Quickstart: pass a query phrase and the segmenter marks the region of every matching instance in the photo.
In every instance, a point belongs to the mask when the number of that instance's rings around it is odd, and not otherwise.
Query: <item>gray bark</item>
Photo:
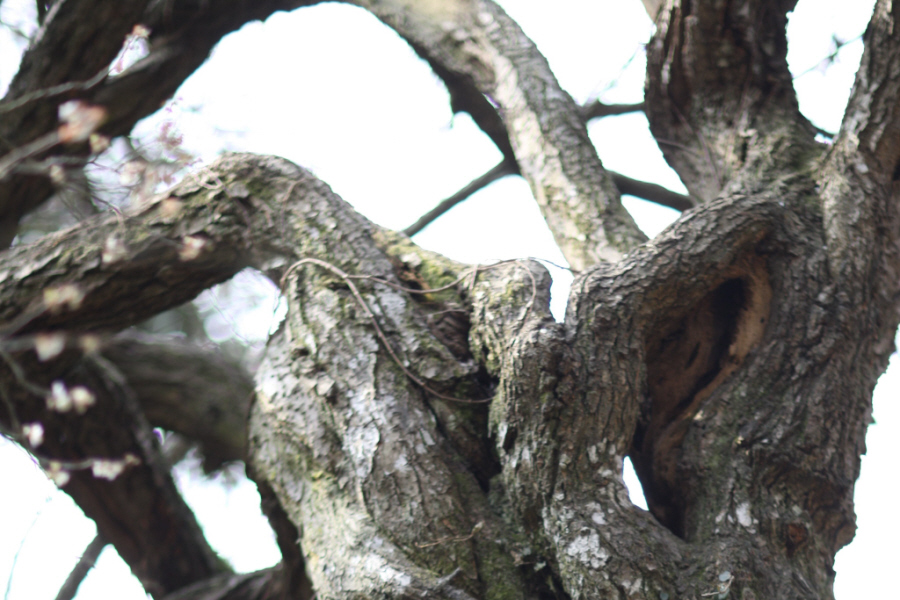
[[[122,217],[99,215],[70,230],[6,251],[0,277],[3,355],[0,418],[14,436],[22,422],[45,422],[51,442],[35,452],[47,461],[135,453],[142,463],[111,485],[79,472],[66,487],[158,598],[541,598],[830,598],[834,553],[854,536],[852,496],[876,379],[886,366],[898,320],[900,223],[894,193],[900,167],[899,7],[881,0],[866,35],[866,50],[841,130],[831,147],[819,145],[797,105],[785,60],[784,26],[792,1],[644,2],[658,24],[649,48],[645,111],[664,154],[690,191],[682,218],[648,243],[619,203],[619,192],[589,143],[581,109],[560,89],[542,56],[501,8],[485,0],[449,2],[358,2],[405,38],[447,84],[455,108],[468,110],[527,181],[563,252],[578,271],[563,324],[549,315],[549,277],[541,265],[523,260],[478,267],[451,262],[367,221],[307,171],[282,159],[230,154],[167,193]],[[250,264],[278,282],[289,306],[286,321],[269,343],[248,405],[248,375],[235,374],[230,393],[209,393],[229,368],[205,351],[132,339],[106,339],[104,357],[84,357],[77,345],[86,331],[116,331],[179,305]],[[202,443],[214,461],[244,458],[261,491],[285,558],[281,568],[239,577],[218,563],[174,489],[148,428],[164,425]],[[125,89],[160,78],[169,91],[200,63],[220,36],[244,22],[300,3],[222,6],[176,1],[144,14],[156,20],[151,56],[132,73],[89,88],[113,113],[110,132],[125,132],[150,104]],[[60,377],[88,383],[105,408],[79,416],[48,412],[41,390]],[[43,201],[41,185],[15,174],[3,183],[0,217],[12,224]],[[625,455],[633,459],[651,511],[632,506],[620,477]],[[30,353],[38,334],[64,331],[68,349],[40,365]],[[61,81],[25,72],[11,99]],[[61,306],[44,294],[68,283],[79,299]],[[165,70],[182,43],[196,39],[176,70]],[[3,133],[28,142],[43,131]],[[42,97],[13,110],[38,110]],[[28,127],[54,127],[47,115]]]

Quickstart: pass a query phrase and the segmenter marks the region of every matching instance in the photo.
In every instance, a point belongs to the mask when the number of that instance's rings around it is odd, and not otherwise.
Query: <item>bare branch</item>
[[[504,176],[519,174],[518,167],[504,160],[483,175],[475,179],[466,186],[448,198],[442,201],[433,209],[421,217],[412,225],[403,230],[404,234],[411,237],[418,233],[455,206],[476,192]],[[686,210],[694,205],[693,200],[689,197],[667,189],[659,185],[634,179],[613,171],[608,171],[621,195],[627,194],[641,198],[681,211]]]
[[[786,13],[794,4],[777,0],[744,0],[726,3],[697,3],[678,0],[664,5],[657,21],[657,31],[648,47],[648,72],[646,88],[646,112],[651,128],[666,159],[685,184],[691,196],[701,202],[714,198],[730,183],[758,188],[800,162],[810,160],[822,153],[814,141],[815,130],[799,112],[786,57]]]
[[[452,208],[486,186],[508,175],[518,174],[518,168],[514,162],[504,159],[489,171],[474,180],[453,195],[442,201],[433,209],[421,217],[413,224],[402,231],[405,235],[412,237]]]
[[[84,2],[55,2],[4,99],[4,117],[0,122],[0,139],[5,145],[4,153],[30,143],[55,130],[57,123],[57,106],[64,99],[75,97],[107,109],[108,118],[101,132],[111,138],[128,133],[136,122],[159,109],[189,75],[200,66],[220,39],[249,21],[264,19],[277,10],[289,10],[316,1],[268,0],[249,4],[235,0],[212,3],[197,3],[190,0],[151,3],[144,0],[122,4],[91,0]],[[46,177],[21,174],[13,176],[0,189],[0,247],[8,246],[15,235],[19,218],[41,205],[54,191]],[[137,22],[151,29],[151,54],[116,77],[105,77],[106,70],[119,51],[127,34]],[[90,153],[85,144],[76,144],[51,151],[84,158]]]
[[[896,243],[900,236],[900,208],[898,204],[897,187],[900,176],[900,77],[895,70],[900,58],[900,4],[879,0],[864,36],[865,48],[839,132],[829,153],[816,173],[816,183],[821,188],[831,272],[842,292],[849,296],[848,306],[871,305],[869,285],[876,286],[879,321],[891,313],[894,300],[900,291],[900,257]],[[879,347],[883,354],[893,348],[894,331],[888,325],[879,329]]]
[[[529,184],[547,222],[570,265],[577,270],[607,260],[616,260],[646,239],[621,205],[617,190],[599,160],[588,136],[579,108],[557,82],[545,59],[517,25],[493,2],[448,2],[439,10],[432,10],[429,3],[405,5],[401,11],[394,2],[361,0],[356,3],[368,9],[403,36],[450,86],[455,82],[464,81],[498,106],[520,171]]]
[[[630,195],[645,199],[680,211],[684,211],[696,205],[691,197],[675,192],[656,184],[634,179],[613,171],[609,172],[620,193],[624,195]]]
[[[71,600],[76,594],[81,583],[94,566],[99,556],[108,543],[99,533],[89,544],[85,549],[76,565],[72,570],[56,596],[56,600]]]
[[[580,108],[583,120],[586,122],[596,118],[626,114],[633,112],[642,112],[644,109],[644,102],[629,104],[605,104],[598,99]]]

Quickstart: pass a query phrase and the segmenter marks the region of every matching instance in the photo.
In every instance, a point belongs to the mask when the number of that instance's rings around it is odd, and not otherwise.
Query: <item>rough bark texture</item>
[[[681,219],[647,243],[620,204],[613,176],[604,170],[585,132],[582,112],[560,88],[543,57],[502,9],[487,1],[358,1],[406,39],[448,85],[455,110],[468,110],[527,181],[568,261],[578,270],[564,323],[549,315],[549,276],[538,263],[514,261],[482,267],[456,264],[368,222],[310,173],[282,159],[232,154],[126,215],[98,215],[74,228],[6,251],[0,272],[1,418],[5,430],[27,445],[22,423],[43,422],[48,438],[35,452],[44,463],[135,455],[141,462],[111,483],[79,470],[65,487],[156,597],[179,598],[701,598],[831,598],[833,554],[853,537],[852,497],[876,379],[886,366],[900,314],[900,222],[895,195],[900,163],[900,7],[880,0],[866,35],[866,49],[841,131],[830,148],[814,142],[814,130],[799,112],[785,61],[787,0],[644,1],[658,26],[649,48],[645,111],[665,156],[691,192]],[[89,32],[91,1],[58,0],[7,96],[18,119],[4,120],[0,137],[16,146],[53,130],[58,94],[39,89],[90,76],[110,60],[122,35],[140,20],[154,26],[151,55],[126,73],[67,91],[109,108],[108,133],[125,133],[200,64],[219,37],[248,21],[307,2],[135,2]],[[175,430],[202,444],[213,463],[243,458],[258,484],[285,559],[278,569],[236,576],[217,561],[171,482],[149,425]],[[250,264],[278,282],[289,306],[286,321],[269,342],[250,402],[250,377],[200,348],[133,337],[102,337],[101,355],[89,353],[86,332],[116,332],[188,300]],[[46,179],[14,173],[0,184],[0,217],[8,242],[21,216],[41,204],[51,189]],[[92,388],[99,402],[83,414],[51,412],[43,398],[58,379]],[[68,27],[70,45],[97,35],[107,41],[76,66],[45,62]],[[649,513],[630,504],[621,477],[623,457],[632,457],[650,506]],[[65,351],[40,363],[32,352],[50,332],[64,335]],[[84,148],[55,148],[53,152],[83,156]]]

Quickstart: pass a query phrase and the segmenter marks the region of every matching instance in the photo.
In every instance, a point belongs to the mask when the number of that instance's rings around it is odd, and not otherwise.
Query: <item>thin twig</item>
[[[86,355],[87,360],[97,368],[105,383],[107,390],[123,407],[131,420],[131,429],[135,440],[143,455],[142,459],[150,467],[153,479],[158,488],[162,490],[166,489],[166,477],[169,473],[168,464],[162,455],[158,442],[134,392],[125,377],[117,366],[99,354]]]
[[[85,549],[80,558],[56,596],[56,600],[72,600],[83,580],[94,566],[100,554],[108,543],[104,537],[98,533]]]
[[[18,441],[22,437],[21,424],[17,412],[6,387],[1,381],[0,383],[0,396],[9,415],[9,420],[11,428],[11,435]]]
[[[479,271],[485,271],[497,268],[505,264],[514,263],[524,268],[530,279],[532,286],[532,294],[528,305],[528,309],[523,317],[523,322],[527,319],[537,292],[535,279],[533,273],[522,265],[522,261],[518,259],[510,259],[496,262],[490,265],[476,265],[466,270],[454,281],[438,288],[421,289],[409,288],[371,275],[346,275],[351,279],[364,279],[379,283],[406,293],[423,295],[435,293],[452,289],[471,275],[470,289],[474,287],[476,278]],[[544,261],[563,269],[567,268],[548,261]]]
[[[50,395],[50,390],[36,385],[29,381],[22,366],[7,352],[0,347],[0,358],[5,362],[12,372],[17,382],[24,388],[33,394],[39,397],[44,398]]]
[[[448,543],[454,543],[467,541],[473,538],[477,532],[483,528],[483,522],[479,521],[473,527],[469,534],[462,536],[451,536],[439,539],[433,542],[422,544],[417,543],[415,544],[417,548],[422,549]]]
[[[4,600],[10,599],[10,594],[18,560],[24,547],[25,542],[30,538],[30,534],[47,505],[53,499],[53,495],[47,495],[44,500],[44,504],[39,508],[23,536],[13,557],[12,563],[10,567],[4,596]]]
[[[57,131],[55,130],[40,137],[35,140],[16,149],[6,154],[0,161],[0,182],[15,169],[17,165],[32,157],[50,149],[59,143],[60,137]]]
[[[441,202],[433,209],[418,219],[415,223],[403,230],[403,233],[410,237],[416,234],[426,227],[453,207],[488,185],[505,176],[519,173],[518,167],[514,162],[504,159],[485,174],[477,178],[456,193]]]
[[[104,67],[99,72],[89,79],[84,81],[66,83],[57,85],[27,93],[18,98],[6,102],[0,103],[0,114],[10,112],[35,100],[49,98],[65,94],[72,91],[85,91],[90,89],[104,80],[108,74],[108,68]]]
[[[862,39],[864,31],[854,37],[845,41],[841,40],[832,34],[832,42],[834,46],[833,50],[816,64],[797,74],[792,76],[792,80],[796,80],[814,71],[822,69],[823,71],[835,63],[839,54],[846,46]]]

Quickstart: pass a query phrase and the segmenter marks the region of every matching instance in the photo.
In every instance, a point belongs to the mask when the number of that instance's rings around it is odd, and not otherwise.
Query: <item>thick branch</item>
[[[471,435],[471,424],[484,426],[485,406],[478,403],[488,395],[475,378],[476,368],[465,350],[439,334],[437,316],[454,311],[455,286],[460,278],[449,263],[439,263],[407,241],[377,230],[322,185],[310,191],[311,183],[300,182],[290,196],[307,191],[304,203],[288,203],[283,238],[302,255],[282,279],[289,310],[283,331],[271,340],[257,377],[257,399],[252,408],[250,451],[253,470],[270,484],[298,530],[316,592],[328,596],[357,590],[359,594],[392,597],[470,597],[504,587],[524,596],[526,590],[510,556],[501,549],[506,537],[504,526],[491,512],[472,460],[479,451],[465,445],[474,439],[484,455],[486,440]],[[448,290],[413,296],[404,290],[416,281],[420,290],[452,284]],[[414,265],[425,278],[401,266],[401,260]],[[395,272],[408,274],[412,281],[399,280]],[[298,458],[292,464],[284,464],[286,454]],[[311,236],[325,226],[328,236]]]
[[[442,3],[439,8],[430,3],[404,4],[402,10],[393,1],[357,1],[398,32],[430,63],[438,75],[451,73],[456,80],[467,82],[498,105],[516,160],[569,264],[577,271],[604,260],[616,260],[645,239],[621,204],[617,190],[604,170],[588,137],[580,110],[568,94],[560,88],[545,59],[514,22],[494,3],[487,1]]]
[[[645,109],[652,131],[667,161],[680,176],[692,196],[704,202],[714,198],[728,185],[756,190],[818,154],[814,141],[815,129],[800,115],[786,59],[785,16],[795,2],[778,0],[745,0],[721,3],[679,1],[665,5],[657,21],[658,29],[648,48],[648,67]]]
[[[130,335],[115,338],[104,345],[102,352],[121,371],[133,390],[149,422],[154,426],[176,432],[200,444],[204,457],[204,469],[210,471],[229,461],[236,461],[245,459],[247,421],[253,389],[253,380],[242,366],[213,351],[202,349],[185,341]]]
[[[281,159],[231,155],[146,208],[117,220],[99,220],[10,253],[9,267],[24,275],[9,285],[7,315],[32,308],[16,326],[20,333],[57,328],[120,327],[168,307],[248,262],[288,284],[289,314],[286,334],[270,344],[269,363],[260,370],[255,468],[276,490],[311,555],[330,559],[309,564],[318,590],[338,589],[351,575],[361,588],[400,597],[410,582],[417,595],[447,597],[501,585],[525,590],[512,561],[496,540],[505,540],[504,525],[491,513],[482,487],[491,474],[477,464],[487,441],[473,435],[473,424],[484,426],[485,413],[472,405],[450,410],[451,396],[480,401],[488,395],[474,376],[477,367],[437,319],[453,309],[454,290],[422,297],[421,303],[396,287],[404,284],[393,273],[401,260],[380,250],[374,238],[419,266],[433,259],[402,240],[391,241],[307,172]],[[77,281],[84,298],[55,315],[46,301],[33,300],[36,292],[57,281]],[[461,279],[450,263],[423,268],[425,287],[432,288]],[[297,446],[291,456],[304,457],[294,470],[281,465],[286,440]],[[293,491],[312,486],[300,509]],[[383,574],[388,565],[400,579],[384,581]],[[105,242],[114,233],[126,242],[122,246]],[[334,539],[356,540],[335,547]],[[282,424],[269,434],[273,418]],[[305,266],[285,269],[303,259]]]
[[[865,49],[839,133],[818,177],[823,193],[826,224],[833,269],[851,280],[898,261],[894,255],[889,262],[881,261],[874,252],[890,248],[900,235],[900,220],[897,203],[897,183],[900,179],[900,79],[894,69],[900,58],[900,5],[883,1],[877,3],[872,19],[864,37]],[[897,271],[887,271],[880,279],[885,288],[878,294],[886,299],[896,295],[899,278]],[[866,293],[859,289],[847,291],[854,294]]]
[[[34,385],[49,385],[49,378],[62,383],[71,391],[82,385],[94,395],[95,403],[84,411],[59,412],[48,409],[43,397],[36,400],[25,390],[14,390],[4,381],[4,389],[11,391],[11,402],[19,422],[40,423],[45,433],[43,442],[37,449],[31,448],[40,458],[45,469],[68,471],[68,481],[60,485],[96,524],[100,536],[115,546],[149,593],[158,596],[228,569],[218,560],[206,541],[191,511],[180,496],[168,470],[168,463],[161,458],[154,436],[127,384],[115,368],[101,358],[88,356],[73,369],[61,372],[76,353],[67,351],[58,359],[39,365],[22,355],[22,365]]]
[[[571,596],[610,597],[640,578],[637,597],[696,596],[711,592],[723,571],[744,573],[743,580],[732,582],[732,592],[772,598],[795,588],[798,595],[829,596],[833,555],[853,532],[852,490],[868,418],[868,395],[885,358],[875,355],[878,310],[842,310],[830,284],[821,220],[806,214],[813,183],[799,178],[758,195],[723,198],[695,209],[652,243],[637,249],[620,264],[593,269],[574,282],[564,331],[538,319],[521,322],[527,279],[507,272],[504,301],[490,304],[490,273],[475,286],[472,337],[485,365],[500,378],[501,389],[492,405],[492,430],[503,466],[502,481],[520,520],[542,516],[530,530],[534,559],[551,564]],[[631,506],[620,479],[623,455],[632,455],[657,524]],[[695,565],[684,571],[660,569],[661,564]],[[884,329],[896,327],[896,309]]]

